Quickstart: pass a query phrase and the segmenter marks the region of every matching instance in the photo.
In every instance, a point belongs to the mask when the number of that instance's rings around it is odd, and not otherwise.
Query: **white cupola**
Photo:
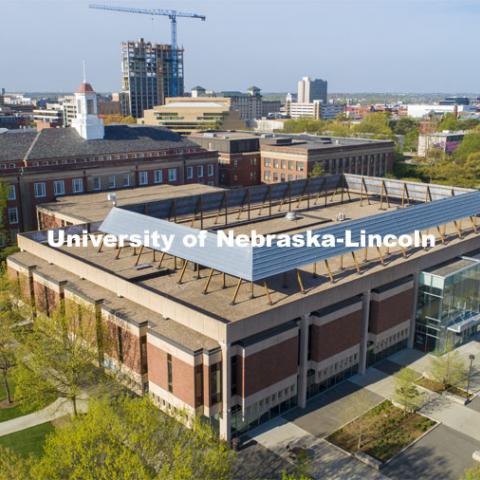
[[[76,117],[72,122],[72,127],[75,128],[79,135],[83,138],[87,140],[103,139],[105,131],[103,122],[98,116],[98,109],[97,96],[91,85],[84,80],[75,94]]]

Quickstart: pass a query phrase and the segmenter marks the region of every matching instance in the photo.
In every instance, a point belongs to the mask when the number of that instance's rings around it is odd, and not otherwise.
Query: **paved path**
[[[0,436],[2,436],[19,431],[45,423],[49,422],[73,413],[73,408],[70,401],[63,399],[57,399],[57,400],[45,408],[41,410],[19,417],[6,421],[0,423]],[[83,412],[87,411],[88,408],[86,399],[82,398],[77,403],[78,411]]]
[[[314,436],[286,419],[279,417],[253,430],[249,435],[257,442],[288,461],[294,464],[294,458],[291,453],[292,448],[299,447],[304,449],[309,458],[309,472],[314,479],[345,480],[383,480],[389,478],[369,467],[325,441]]]

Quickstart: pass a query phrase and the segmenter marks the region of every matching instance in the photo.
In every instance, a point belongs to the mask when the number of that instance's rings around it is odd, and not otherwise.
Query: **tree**
[[[315,162],[315,163],[312,169],[309,173],[309,177],[311,178],[316,177],[320,177],[324,175],[324,171],[323,166],[321,162]]]
[[[32,458],[25,458],[8,448],[0,446],[0,480],[33,480],[32,471],[33,462]]]
[[[32,332],[26,335],[23,346],[17,356],[18,365],[15,373],[17,381],[17,387],[16,392],[25,406],[40,408],[51,399],[58,396],[66,398],[72,402],[73,412],[77,415],[77,403],[78,397],[82,390],[99,378],[99,373],[95,366],[99,359],[99,349],[100,343],[99,326],[95,313],[86,307],[67,300],[50,318],[40,314],[35,320]]]
[[[376,138],[394,138],[394,135],[389,125],[389,114],[381,112],[373,112],[368,114],[367,114],[361,122],[353,127],[353,131],[357,134],[368,134]]]
[[[405,414],[412,413],[419,408],[422,397],[417,387],[415,382],[418,376],[414,370],[408,368],[404,368],[395,375],[395,393],[394,397],[395,401],[403,407]]]
[[[134,478],[140,480],[152,479],[165,480],[192,480],[197,479],[228,480],[231,475],[233,453],[225,442],[221,441],[211,427],[196,420],[193,421],[192,429],[188,429],[176,420],[160,412],[148,398],[135,398],[124,396],[111,400],[107,399],[92,401],[87,414],[73,419],[66,427],[57,429],[53,435],[47,439],[45,446],[45,454],[34,468],[34,478],[41,480],[61,480],[65,479],[102,480]]]
[[[463,140],[454,153],[454,158],[458,159],[461,163],[468,159],[469,155],[480,152],[480,132],[473,132],[465,135]]]
[[[464,472],[463,476],[461,480],[480,480],[480,465],[476,465],[472,467],[464,471]]]
[[[447,344],[446,353],[440,356],[431,358],[430,371],[430,375],[434,380],[443,385],[443,389],[446,390],[451,387],[459,387],[464,385],[467,377],[467,369],[464,361],[457,350],[453,350],[453,345]]]
[[[8,403],[13,403],[13,393],[11,388],[9,379],[11,370],[16,366],[16,360],[17,340],[16,336],[20,323],[24,320],[27,315],[27,307],[22,307],[18,300],[19,296],[17,291],[18,286],[9,280],[5,272],[0,273],[0,370],[2,375]]]
[[[123,116],[119,114],[109,114],[111,115],[107,115],[103,116],[103,119],[104,125],[119,124],[135,124],[137,123],[136,119],[132,116]]]
[[[455,113],[448,113],[447,112],[437,126],[437,131],[445,131],[443,130],[455,131],[459,130],[459,122]]]

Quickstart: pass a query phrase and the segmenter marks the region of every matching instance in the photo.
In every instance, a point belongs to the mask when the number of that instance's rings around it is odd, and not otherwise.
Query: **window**
[[[73,193],[82,193],[83,191],[83,179],[81,178],[74,178],[72,182]]]
[[[161,170],[155,170],[154,173],[154,183],[162,183],[163,181],[163,171]]]
[[[198,165],[197,168],[197,176],[199,177],[203,177],[204,175],[204,169],[203,165]]]
[[[58,196],[60,195],[64,195],[65,193],[65,182],[62,180],[56,180],[58,181],[54,181],[54,195]]]
[[[147,339],[145,335],[140,338],[141,342],[140,346],[141,348],[140,352],[141,360],[141,367],[142,373],[146,373],[148,371],[147,352]]]
[[[108,177],[108,188],[110,189],[114,189],[116,186],[116,177],[113,175],[112,175]]]
[[[194,382],[195,394],[195,406],[198,407],[202,405],[203,403],[203,365],[199,365],[195,366],[195,378]]]
[[[172,168],[168,170],[168,178],[169,182],[175,182],[177,179],[177,170],[176,168]]]
[[[207,168],[208,168],[208,175],[209,177],[214,176],[214,166],[213,164],[209,164]]]
[[[101,178],[99,177],[93,177],[93,190],[101,190]]]
[[[238,362],[239,356],[235,355],[231,357],[231,395],[233,396],[237,394],[238,394]]]
[[[193,177],[193,167],[189,166],[188,168],[187,166],[187,179],[192,179]]]
[[[279,168],[279,163],[278,159],[274,159],[273,164],[274,168]]]
[[[271,160],[267,158],[265,158],[264,162],[264,166],[266,167],[270,167],[271,165]]]
[[[118,359],[122,364],[124,360],[123,342],[123,338],[122,331],[121,327],[117,327],[117,339]]]
[[[15,185],[11,185],[9,186],[8,195],[8,200],[15,200],[16,198],[16,189]]]
[[[139,174],[139,185],[147,185],[148,183],[148,172],[146,171],[140,171]]]
[[[125,187],[129,187],[130,185],[130,174],[129,176],[128,174],[124,176],[123,182],[123,186]]]
[[[210,396],[212,405],[218,403],[222,401],[222,392],[221,363],[217,363],[210,366]]]
[[[304,162],[296,162],[296,167],[297,171],[301,171],[302,173],[304,170]]]
[[[16,208],[9,208],[8,211],[8,218],[9,224],[18,224],[18,209]]]
[[[46,184],[43,182],[37,182],[39,183],[34,183],[34,193],[36,198],[46,197]]]
[[[167,365],[168,385],[168,391],[173,394],[173,373],[172,358],[171,354],[167,354]]]

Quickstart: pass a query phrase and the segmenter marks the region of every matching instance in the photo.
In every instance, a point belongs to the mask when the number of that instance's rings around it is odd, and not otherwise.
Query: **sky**
[[[179,44],[185,47],[185,82],[187,90],[196,85],[215,90],[244,90],[254,84],[266,92],[296,91],[296,82],[303,76],[328,79],[330,92],[480,92],[480,63],[478,59],[478,26],[480,19],[480,0],[91,0],[103,4],[138,7],[174,9],[206,15],[206,22],[187,18],[177,20]],[[170,43],[170,23],[167,17],[154,17],[88,9],[89,0],[0,0],[0,86],[9,91],[74,91],[82,79],[82,60],[86,61],[88,79],[98,92],[118,91],[121,85],[120,46],[122,41],[144,38],[151,42]]]

